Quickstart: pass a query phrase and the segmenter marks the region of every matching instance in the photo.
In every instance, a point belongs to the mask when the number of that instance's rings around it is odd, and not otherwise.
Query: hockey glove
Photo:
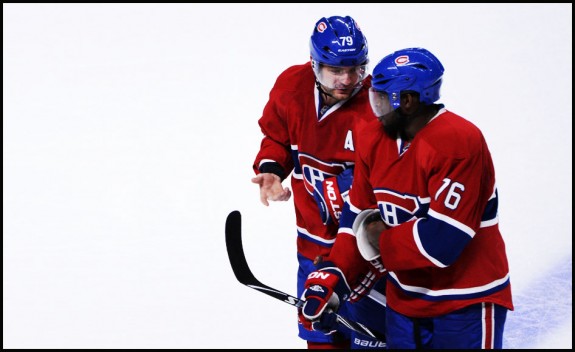
[[[353,180],[353,167],[345,170],[337,176],[330,177],[322,181],[317,181],[314,186],[314,191],[313,195],[318,205],[322,222],[327,225],[332,223],[339,224],[339,219],[350,188]]]
[[[327,262],[323,265],[323,269],[310,273],[305,283],[305,289],[303,293],[302,298],[305,302],[299,313],[299,319],[306,329],[318,331],[328,334],[335,332],[337,328],[337,318],[335,314],[339,308],[341,301],[349,299],[350,290],[340,270],[334,266],[328,266],[332,263]]]
[[[382,220],[379,209],[366,209],[359,213],[354,222],[352,228],[357,240],[358,249],[363,258],[368,261],[372,261],[380,257],[379,242],[379,238],[383,230],[388,228]]]

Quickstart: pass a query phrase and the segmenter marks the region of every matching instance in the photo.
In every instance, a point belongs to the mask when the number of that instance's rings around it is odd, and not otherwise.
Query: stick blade
[[[241,213],[236,210],[229,213],[226,220],[225,229],[225,239],[229,261],[235,276],[239,282],[245,285],[253,284],[259,282],[252,273],[245,258],[242,242],[241,219]]]

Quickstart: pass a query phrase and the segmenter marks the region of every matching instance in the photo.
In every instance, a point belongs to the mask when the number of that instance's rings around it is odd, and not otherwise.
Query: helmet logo
[[[399,66],[406,65],[408,62],[409,64],[409,56],[407,55],[400,55],[402,56],[398,56],[394,61],[397,66]]]
[[[322,21],[322,22],[319,23],[316,28],[319,33],[323,33],[327,28],[327,27],[326,23]]]

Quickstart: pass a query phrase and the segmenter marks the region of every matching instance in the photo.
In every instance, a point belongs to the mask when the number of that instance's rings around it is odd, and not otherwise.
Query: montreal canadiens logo
[[[317,30],[319,33],[323,33],[327,28],[327,26],[325,22],[320,22],[317,26]]]
[[[408,63],[409,63],[409,56],[405,55],[401,55],[395,59],[395,64],[399,66],[404,65]]]
[[[380,188],[374,190],[375,195],[378,203],[378,206],[387,224],[395,226],[418,217],[425,215],[429,209],[429,199],[420,199],[419,197],[412,195],[399,193],[386,189],[378,189]]]
[[[304,153],[299,153],[299,160],[302,170],[304,185],[309,194],[313,196],[314,186],[317,182],[321,182],[330,177],[340,174],[346,168],[344,164],[324,162],[318,159]]]

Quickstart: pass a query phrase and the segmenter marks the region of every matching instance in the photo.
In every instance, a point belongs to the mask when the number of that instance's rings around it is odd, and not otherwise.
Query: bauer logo
[[[367,340],[356,338],[354,338],[354,342],[353,340],[354,345],[364,347],[380,348],[384,348],[386,347],[386,343],[385,342],[377,341]]]
[[[326,30],[327,26],[325,22],[321,21],[323,22],[318,23],[317,27],[316,27],[318,32],[321,33],[322,33]]]
[[[395,59],[395,63],[397,66],[401,66],[406,64],[409,63],[409,56],[405,55],[401,55]]]

